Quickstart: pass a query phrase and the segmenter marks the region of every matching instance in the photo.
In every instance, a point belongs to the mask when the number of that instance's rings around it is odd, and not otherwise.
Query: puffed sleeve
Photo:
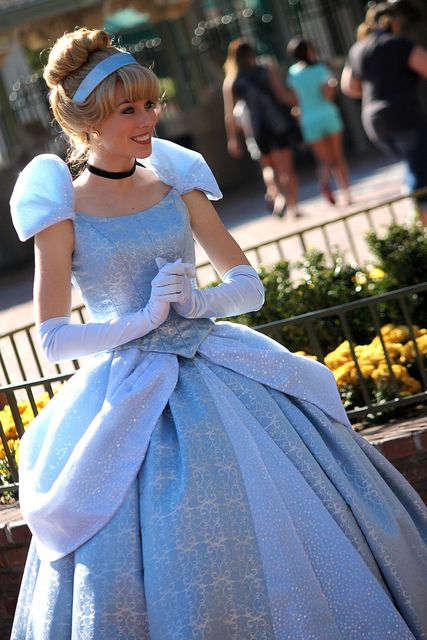
[[[153,171],[162,181],[173,187],[182,195],[196,189],[205,192],[209,199],[216,200],[222,198],[222,194],[211,170],[201,154],[172,142],[158,138],[152,138],[152,153],[150,157],[141,160],[142,164]]]
[[[50,226],[66,219],[74,219],[74,198],[71,174],[65,162],[55,155],[51,154],[42,154],[34,158],[20,173],[11,197],[10,204],[13,223],[20,239],[24,241]]]

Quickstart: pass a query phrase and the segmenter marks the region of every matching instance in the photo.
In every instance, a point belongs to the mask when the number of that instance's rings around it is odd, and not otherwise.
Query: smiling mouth
[[[142,134],[144,135],[139,135],[131,138],[133,141],[139,144],[149,144],[151,141],[151,135],[149,134]]]

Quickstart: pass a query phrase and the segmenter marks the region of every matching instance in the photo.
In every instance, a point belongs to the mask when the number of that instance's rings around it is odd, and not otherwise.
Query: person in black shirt
[[[294,167],[291,143],[298,135],[297,125],[290,113],[289,103],[294,97],[292,92],[285,87],[276,68],[271,62],[267,65],[260,63],[251,44],[244,39],[236,39],[229,44],[227,60],[224,65],[225,75],[223,90],[225,123],[229,153],[238,158],[243,153],[238,134],[241,130],[244,134],[248,148],[253,150],[251,157],[258,160],[262,169],[266,190],[266,199],[272,200],[273,214],[283,217],[285,210],[298,217],[297,200],[297,180]],[[244,104],[245,118],[236,119],[236,106],[240,108]]]
[[[383,2],[368,10],[364,24],[359,28],[358,41],[351,47],[341,78],[341,86],[344,93],[350,97],[362,99],[362,121],[366,134],[373,143],[384,151],[405,160],[407,166],[408,186],[411,191],[427,186],[427,119],[418,92],[418,83],[420,78],[427,78],[427,50],[402,34],[402,17],[399,12],[398,3]],[[427,225],[427,195],[419,198],[421,220]]]

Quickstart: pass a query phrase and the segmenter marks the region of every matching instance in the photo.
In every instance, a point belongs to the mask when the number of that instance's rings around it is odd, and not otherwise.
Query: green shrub
[[[312,250],[305,253],[301,262],[295,264],[299,280],[291,279],[291,265],[283,260],[272,267],[263,266],[258,270],[265,289],[266,298],[265,305],[259,311],[229,319],[251,326],[266,324],[323,309],[329,308],[426,281],[427,249],[427,229],[416,226],[389,225],[383,238],[373,231],[367,234],[367,242],[375,258],[375,266],[356,267],[346,263],[342,255],[338,252],[329,259],[319,250]],[[375,352],[369,365],[374,365],[375,380],[372,372],[362,371],[365,378],[366,391],[374,403],[382,404],[395,398],[395,389],[388,378],[387,369],[382,363],[382,349],[376,345],[381,357]],[[415,387],[411,389],[405,388],[403,395],[417,391],[417,385],[422,382],[420,369],[404,338],[395,335],[396,348],[404,349],[403,357],[393,362],[393,370],[399,385],[408,384],[407,375]],[[324,354],[330,354],[349,337],[344,332],[339,316],[334,316],[318,320],[313,326],[313,332]],[[375,344],[375,322],[367,306],[346,314],[354,345],[358,345],[360,358],[360,348],[370,343]],[[270,335],[293,351],[303,351],[308,355],[314,352],[313,346],[302,324],[297,323],[269,329]],[[356,368],[351,369],[334,371],[344,405],[348,409],[364,406],[365,402],[360,385],[352,379],[342,379]],[[377,305],[376,320],[385,332],[389,323],[393,323],[397,332],[405,333],[406,319],[399,301],[384,301]],[[413,324],[423,328],[427,327],[427,293],[405,296]],[[406,415],[408,409],[399,405],[383,409],[368,419],[372,422],[383,421],[391,416]],[[426,357],[424,338],[426,333],[422,333],[420,351]]]
[[[319,250],[310,250],[304,254],[303,260],[296,264],[300,274],[300,280],[294,284],[290,277],[289,263],[285,261],[277,263],[270,269],[264,266],[260,267],[259,274],[264,286],[266,299],[264,306],[259,311],[229,319],[251,326],[256,326],[345,303],[372,295],[370,291],[371,284],[367,278],[360,284],[360,269],[345,263],[342,255],[338,253],[332,256],[332,264],[328,264],[326,256]],[[273,332],[272,336],[293,351],[303,350],[308,353],[313,353],[308,335],[301,324],[283,326],[279,331]],[[331,317],[316,323],[314,329],[321,346],[326,352],[334,349],[339,342],[345,339],[339,317]],[[356,341],[373,329],[371,321],[367,318],[366,311],[352,313],[352,324],[353,336]]]
[[[393,224],[388,227],[385,237],[380,238],[375,231],[369,231],[366,237],[368,246],[376,258],[378,264],[384,271],[386,276],[382,282],[383,290],[388,291],[426,281],[427,251],[427,228],[416,225],[407,227],[402,225]]]
[[[407,227],[393,224],[387,228],[386,235],[381,239],[375,231],[367,233],[367,243],[376,259],[376,268],[362,268],[346,263],[342,254],[336,253],[329,260],[322,251],[315,249],[306,252],[301,262],[295,264],[299,279],[295,282],[291,277],[291,267],[288,261],[281,261],[270,267],[263,265],[259,268],[259,274],[265,289],[265,305],[258,311],[228,319],[250,326],[256,326],[347,303],[421,282],[426,281],[427,249],[427,229],[416,226]],[[334,350],[346,338],[340,319],[334,316],[317,321],[314,325],[314,331],[322,349],[326,353]],[[294,324],[271,330],[270,335],[293,351],[304,351],[309,354],[313,352],[309,337],[301,324]],[[354,343],[362,344],[372,339],[375,333],[374,322],[368,309],[364,307],[347,315]],[[427,327],[427,294],[413,295],[408,304],[413,322],[423,327]],[[379,323],[405,323],[400,304],[394,301],[388,301],[378,306]]]
[[[367,234],[367,243],[375,257],[378,265],[385,273],[385,278],[377,285],[377,293],[386,292],[424,282],[426,281],[427,253],[427,228],[418,225],[406,226],[394,224],[388,226],[385,237],[380,238],[376,232],[372,231]],[[415,322],[421,326],[427,326],[427,294],[423,292],[412,296],[408,303],[409,310]],[[387,321],[398,322],[402,320],[402,312],[399,303],[384,303],[380,309],[387,317]]]

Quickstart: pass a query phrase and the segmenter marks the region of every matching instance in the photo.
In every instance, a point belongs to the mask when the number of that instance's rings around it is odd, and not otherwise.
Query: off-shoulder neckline
[[[88,219],[101,221],[110,220],[115,220],[125,218],[136,217],[142,214],[144,214],[156,208],[164,203],[175,190],[174,187],[170,187],[169,191],[157,202],[150,206],[144,209],[134,212],[126,214],[121,214],[113,216],[98,216],[81,212],[75,211],[75,218],[80,217]]]

